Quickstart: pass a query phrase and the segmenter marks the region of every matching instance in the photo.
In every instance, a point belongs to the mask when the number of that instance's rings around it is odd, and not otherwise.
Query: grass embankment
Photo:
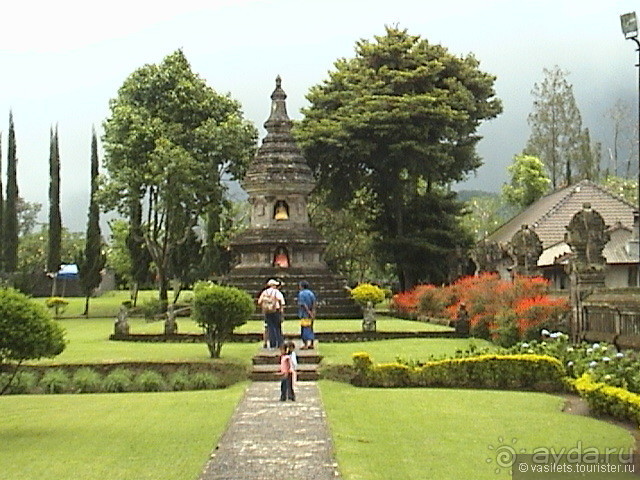
[[[560,454],[572,449],[587,453],[594,449],[603,454],[609,449],[619,449],[628,455],[634,439],[627,430],[595,419],[561,413],[563,398],[540,393],[443,389],[386,389],[360,388],[336,382],[320,381],[320,387],[332,434],[338,462],[344,480],[404,480],[423,479],[456,480],[464,479],[487,480],[512,478],[508,468],[501,468],[497,462],[499,455],[512,448],[518,453],[529,453],[542,448],[551,453]]]
[[[192,480],[197,478],[224,429],[247,384],[242,383],[225,390],[170,393],[0,396],[0,477],[15,480],[52,480],[71,479],[94,480]]]

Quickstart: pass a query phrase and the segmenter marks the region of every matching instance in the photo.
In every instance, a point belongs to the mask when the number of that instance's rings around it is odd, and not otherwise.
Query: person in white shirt
[[[258,299],[258,304],[262,310],[267,325],[269,345],[270,348],[278,348],[283,344],[282,325],[282,321],[284,310],[285,301],[284,297],[278,288],[280,286],[280,282],[274,279],[270,279],[267,283],[267,287],[260,295]]]

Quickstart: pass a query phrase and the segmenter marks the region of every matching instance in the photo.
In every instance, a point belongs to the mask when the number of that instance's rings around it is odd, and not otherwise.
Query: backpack
[[[280,310],[280,303],[278,299],[277,299],[275,295],[264,295],[261,303],[262,309],[264,313],[274,313]]]

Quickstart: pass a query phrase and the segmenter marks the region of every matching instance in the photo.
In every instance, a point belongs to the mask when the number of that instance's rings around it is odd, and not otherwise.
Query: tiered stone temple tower
[[[286,95],[281,86],[281,80],[278,75],[275,89],[271,96],[272,103],[270,116],[264,125],[267,133],[241,184],[249,196],[250,210],[250,227],[232,240],[231,247],[240,260],[225,279],[227,283],[244,289],[256,297],[269,278],[277,278],[284,282],[282,290],[289,307],[285,313],[288,318],[295,314],[294,304],[298,281],[307,280],[319,299],[318,318],[362,318],[362,312],[358,305],[349,298],[344,282],[332,274],[322,257],[326,242],[310,224],[307,208],[307,199],[315,184],[313,175],[291,133],[292,123],[286,111]]]

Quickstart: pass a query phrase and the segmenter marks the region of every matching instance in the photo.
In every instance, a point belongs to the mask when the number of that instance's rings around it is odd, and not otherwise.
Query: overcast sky
[[[568,72],[585,125],[591,129],[593,138],[607,146],[611,141],[611,125],[605,115],[619,97],[637,112],[637,55],[633,42],[623,40],[618,15],[634,10],[639,3],[629,0],[570,1],[556,0],[438,0],[184,0],[173,2],[111,0],[107,2],[22,0],[3,4],[0,34],[0,128],[3,150],[3,181],[5,185],[8,112],[13,111],[17,141],[19,194],[27,200],[43,203],[43,221],[47,210],[49,128],[57,123],[60,137],[63,224],[74,232],[85,230],[89,180],[90,140],[92,124],[102,133],[101,123],[109,115],[108,103],[128,75],[146,63],[158,63],[166,56],[181,47],[193,68],[211,87],[240,101],[246,117],[260,128],[268,116],[275,76],[281,74],[291,118],[299,118],[309,87],[325,79],[336,58],[353,56],[356,40],[384,34],[384,24],[399,26],[434,43],[440,43],[459,56],[474,52],[483,70],[497,76],[496,90],[504,105],[504,113],[481,127],[483,137],[478,149],[485,163],[462,187],[495,191],[507,180],[506,167],[525,144],[528,134],[527,116],[532,106],[531,86],[542,79],[542,68],[558,65]]]

